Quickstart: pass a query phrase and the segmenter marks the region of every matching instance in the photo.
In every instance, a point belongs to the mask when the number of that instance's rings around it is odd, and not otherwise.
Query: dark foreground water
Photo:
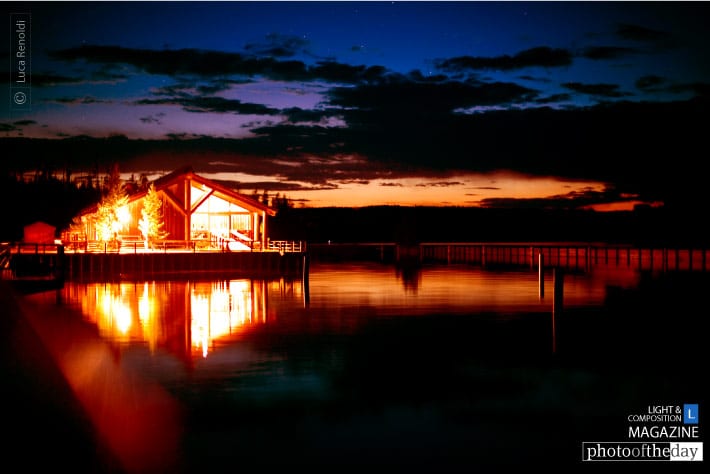
[[[562,299],[555,302],[551,270],[545,274],[544,294],[541,298],[537,271],[486,271],[470,266],[429,266],[403,270],[388,265],[364,263],[313,264],[307,285],[301,280],[229,280],[69,284],[61,291],[28,296],[22,303],[33,327],[62,372],[104,446],[127,472],[229,472],[310,467],[335,472],[367,468],[401,472],[476,472],[483,468],[553,466],[590,467],[582,461],[582,441],[628,441],[629,415],[647,413],[649,406],[698,403],[703,414],[708,339],[703,320],[708,317],[709,274],[698,272],[645,273],[629,267],[596,267],[588,273],[565,273]]]

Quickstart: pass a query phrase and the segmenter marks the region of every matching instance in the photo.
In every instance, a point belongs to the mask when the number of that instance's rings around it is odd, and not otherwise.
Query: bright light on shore
[[[130,223],[131,219],[131,215],[128,206],[123,206],[119,208],[118,208],[116,212],[118,220],[122,226],[125,226]]]

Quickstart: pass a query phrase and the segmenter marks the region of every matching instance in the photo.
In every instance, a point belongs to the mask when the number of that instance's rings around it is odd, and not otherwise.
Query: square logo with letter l
[[[699,415],[698,410],[698,404],[684,404],[683,409],[683,424],[698,424],[698,419]]]

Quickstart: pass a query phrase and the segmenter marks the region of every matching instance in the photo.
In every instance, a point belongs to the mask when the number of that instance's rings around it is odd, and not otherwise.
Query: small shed
[[[41,221],[37,221],[24,227],[24,231],[23,242],[28,243],[53,244],[55,240],[56,227]]]

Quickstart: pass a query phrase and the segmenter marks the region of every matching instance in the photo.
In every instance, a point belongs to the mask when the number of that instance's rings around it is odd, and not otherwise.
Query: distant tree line
[[[286,195],[282,195],[278,192],[273,196],[269,194],[267,190],[263,190],[260,194],[258,190],[254,189],[250,197],[254,200],[272,208],[278,212],[281,211],[286,211],[293,208],[293,203]]]
[[[60,229],[65,228],[70,224],[74,216],[86,207],[97,202],[101,196],[101,189],[92,185],[84,185],[46,173],[40,172],[30,179],[23,175],[12,173],[4,174],[0,179],[0,197],[4,205],[5,212],[3,217],[4,223],[0,228],[0,238],[4,241],[14,241],[21,240],[24,226],[37,221],[43,221]]]
[[[577,241],[623,243],[637,245],[710,247],[710,232],[696,208],[640,208],[634,211],[600,212],[580,210],[506,209],[487,209],[467,207],[431,207],[375,206],[360,208],[295,208],[287,196],[254,190],[250,197],[275,209],[277,213],[268,224],[270,238],[276,240],[304,240],[312,242],[394,242],[513,241]],[[42,220],[60,229],[66,229],[81,210],[98,203],[107,192],[111,181],[110,172],[87,181],[71,179],[71,172],[50,173],[45,170],[30,174],[6,171],[0,178],[0,193],[5,211],[4,222],[0,229],[0,241],[21,240],[24,226]],[[131,178],[123,184],[127,193],[146,190],[149,183],[146,177]]]
[[[710,247],[710,230],[706,229],[700,216],[658,208],[639,208],[633,211],[599,212],[588,210],[502,209],[466,207],[430,207],[372,206],[361,208],[289,208],[278,213],[269,223],[269,237],[276,240],[303,240],[313,243],[393,242],[402,243],[443,242],[516,242],[549,241],[601,242],[645,246],[692,246],[696,248]]]

